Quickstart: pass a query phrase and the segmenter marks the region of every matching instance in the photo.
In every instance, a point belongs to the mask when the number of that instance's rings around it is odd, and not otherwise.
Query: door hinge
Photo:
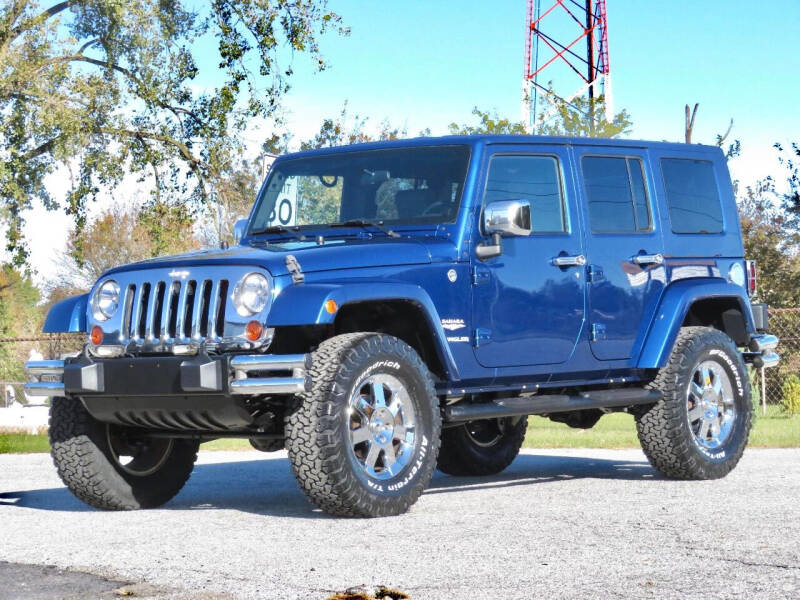
[[[474,346],[477,348],[483,345],[488,344],[491,340],[491,331],[487,329],[481,328],[477,328],[474,332]]]
[[[602,267],[595,265],[589,265],[587,268],[587,278],[589,283],[595,283],[604,280],[604,275]]]
[[[605,340],[606,338],[606,325],[604,324],[594,323],[596,324],[592,324],[591,331],[591,341],[595,342]]]
[[[478,285],[486,283],[490,280],[490,271],[484,268],[477,266],[473,266],[471,270],[471,277],[472,285]]]

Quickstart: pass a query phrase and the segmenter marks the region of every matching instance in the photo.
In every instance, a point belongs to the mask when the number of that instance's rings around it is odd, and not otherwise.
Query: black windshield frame
[[[336,218],[320,219],[325,222],[291,223],[292,228],[324,228],[358,219],[370,219],[393,227],[448,224],[456,223],[461,206],[471,157],[471,146],[459,144],[405,146],[312,154],[284,159],[275,163],[259,193],[248,226],[248,235],[256,235],[274,222],[274,208],[284,184],[292,177],[317,178],[323,176],[327,187],[335,186],[334,177],[340,177],[342,182]],[[396,205],[400,192],[413,196],[417,192],[430,198],[430,202],[422,208],[440,211],[436,214],[401,215],[399,207],[394,218],[383,218],[378,213],[378,189],[383,182],[414,180],[413,188],[397,188],[391,201]],[[419,207],[421,198],[417,197],[415,206]],[[382,180],[384,171],[389,176]]]

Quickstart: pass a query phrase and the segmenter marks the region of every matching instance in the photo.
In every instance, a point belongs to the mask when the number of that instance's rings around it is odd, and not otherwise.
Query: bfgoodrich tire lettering
[[[643,449],[651,464],[667,477],[679,479],[713,479],[723,477],[737,465],[747,444],[750,430],[752,409],[750,384],[742,358],[731,339],[724,332],[704,327],[686,327],[681,329],[667,365],[662,369],[650,386],[661,391],[665,398],[637,417],[637,430]]]
[[[337,336],[322,343],[312,355],[312,390],[298,398],[295,406],[285,419],[287,448],[293,471],[302,490],[313,503],[329,513],[342,516],[377,517],[403,513],[417,500],[431,478],[437,459],[441,426],[441,417],[430,373],[415,351],[402,341],[391,336],[373,333],[355,333]],[[406,392],[407,409],[401,411],[390,399],[402,389]],[[366,404],[362,415],[355,415],[359,400]],[[384,398],[368,398],[371,388],[373,394]],[[409,445],[408,454],[404,454],[405,444]]]
[[[53,461],[60,477],[74,495],[86,503],[97,508],[112,510],[127,510],[156,507],[165,503],[178,493],[190,476],[197,456],[198,445],[196,441],[175,439],[158,442],[160,450],[140,464],[133,461],[127,465],[120,464],[116,448],[123,439],[126,428],[115,428],[93,418],[77,398],[54,398],[51,406],[49,434]]]

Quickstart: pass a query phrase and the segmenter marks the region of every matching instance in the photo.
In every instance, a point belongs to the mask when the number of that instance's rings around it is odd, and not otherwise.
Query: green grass
[[[0,433],[0,454],[13,453],[26,453],[49,452],[49,445],[48,436],[43,434],[5,433]]]
[[[524,447],[529,448],[578,448],[582,447],[601,448],[634,448],[639,447],[633,416],[623,413],[615,413],[602,417],[595,427],[588,430],[572,429],[564,425],[539,417],[529,417],[529,425]],[[781,413],[780,408],[770,406],[766,416],[761,415],[760,407],[750,436],[749,447],[778,448],[800,447],[800,417],[788,417]]]
[[[542,417],[529,417],[528,430],[523,447],[530,448],[579,448],[583,447],[606,448],[629,448],[638,447],[639,443],[636,434],[633,416],[622,413],[616,413],[603,416],[592,429],[573,429],[564,424],[554,422]]]
[[[633,417],[624,413],[614,413],[601,418],[594,428],[587,430],[573,429],[540,417],[529,417],[529,425],[524,448],[639,448]],[[775,448],[789,448],[800,447],[800,416],[787,417],[776,407],[770,406],[766,416],[762,416],[760,407],[750,437],[750,447]],[[49,452],[47,435],[16,434],[0,434],[0,453]],[[252,450],[247,439],[219,439],[202,445],[202,450]]]
[[[217,451],[222,450],[254,450],[248,439],[235,439],[230,438],[226,439],[218,439],[204,444],[200,447],[203,450]]]

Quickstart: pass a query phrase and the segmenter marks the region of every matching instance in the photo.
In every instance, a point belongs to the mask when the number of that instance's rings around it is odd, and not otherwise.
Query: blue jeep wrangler
[[[299,485],[312,502],[331,514],[382,517],[404,512],[417,500],[437,467],[448,475],[492,475],[511,464],[524,440],[528,415],[541,415],[577,428],[591,428],[605,412],[626,411],[634,415],[641,444],[652,465],[668,478],[719,479],[736,466],[746,446],[751,425],[751,392],[747,366],[775,366],[777,338],[766,333],[765,311],[748,300],[755,283],[754,265],[745,260],[735,202],[724,156],[717,147],[626,141],[507,136],[470,136],[391,141],[280,156],[260,190],[249,219],[237,224],[237,246],[121,266],[103,275],[88,294],[55,304],[44,325],[47,332],[87,332],[88,341],[82,354],[62,361],[31,362],[27,393],[52,396],[50,436],[54,461],[66,486],[83,501],[106,510],[161,506],[178,492],[190,476],[200,442],[223,437],[248,438],[259,451],[286,450]]]

